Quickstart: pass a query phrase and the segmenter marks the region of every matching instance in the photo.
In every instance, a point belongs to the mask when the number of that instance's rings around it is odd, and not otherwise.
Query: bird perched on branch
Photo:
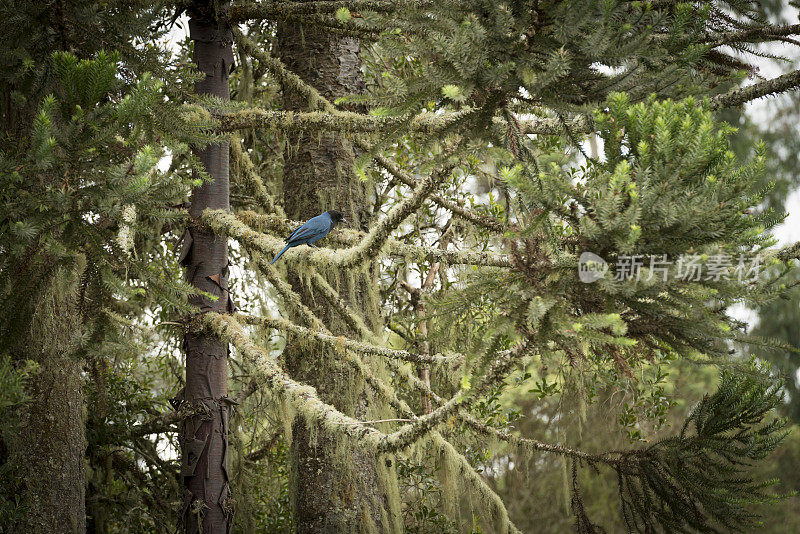
[[[304,244],[315,247],[314,243],[323,238],[340,222],[347,222],[344,217],[340,212],[334,210],[330,210],[312,218],[302,225],[293,231],[291,235],[286,239],[287,244],[275,257],[271,262],[272,265],[279,259],[284,252],[290,248]]]

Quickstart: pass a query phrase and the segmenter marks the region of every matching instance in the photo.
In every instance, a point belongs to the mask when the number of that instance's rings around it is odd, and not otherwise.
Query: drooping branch
[[[460,354],[430,355],[412,353],[404,350],[391,349],[349,339],[343,336],[338,337],[296,325],[284,319],[246,316],[240,314],[235,317],[246,324],[257,325],[293,333],[302,337],[315,340],[325,344],[335,349],[345,348],[359,353],[391,358],[414,363],[438,363],[443,364],[463,361],[464,357]]]
[[[241,142],[238,136],[235,134],[231,140],[230,148],[234,163],[239,172],[235,176],[238,174],[247,189],[253,196],[256,201],[268,211],[283,215],[283,211],[281,207],[277,205],[272,197],[268,192],[256,170],[255,166],[246,152],[242,149]]]
[[[237,28],[234,28],[234,38],[240,49],[257,60],[280,82],[283,87],[295,92],[305,98],[311,110],[321,109],[332,113],[337,112],[336,107],[315,88],[302,80],[298,75],[293,72],[279,59],[272,56],[262,49],[251,39]],[[303,6],[307,6],[315,2],[297,3]],[[271,6],[276,4],[268,4]]]

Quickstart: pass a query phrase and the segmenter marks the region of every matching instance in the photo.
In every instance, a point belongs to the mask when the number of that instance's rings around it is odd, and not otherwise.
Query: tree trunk
[[[60,532],[69,534],[85,532],[85,473],[84,458],[86,447],[84,428],[84,403],[81,359],[75,355],[81,337],[81,320],[77,305],[77,288],[81,272],[72,272],[70,280],[62,281],[54,280],[36,309],[25,345],[16,355],[36,362],[39,368],[31,377],[26,388],[27,401],[19,410],[16,430],[10,441],[10,457],[15,475],[19,481],[20,503],[27,511],[15,531],[34,534]]]
[[[186,533],[218,534],[230,532],[233,516],[232,501],[227,472],[228,422],[232,403],[227,396],[227,366],[228,346],[212,336],[190,330],[183,339],[186,356],[186,386],[181,401],[186,403],[189,415],[184,419],[181,438],[182,458],[181,472],[184,483],[184,500],[181,516]],[[217,236],[196,224],[205,209],[229,209],[229,142],[212,143],[195,153],[212,179],[193,191],[189,211],[192,222],[184,237],[181,262],[186,268],[186,278],[192,285],[217,298],[216,300],[200,295],[192,297],[191,302],[203,312],[213,311],[223,313],[230,312],[232,307],[227,284],[228,252],[226,238]],[[194,42],[194,62],[205,76],[195,87],[197,93],[229,100],[228,74],[233,61],[230,26],[213,11],[213,3],[197,1],[190,10],[190,37]]]
[[[385,466],[393,473],[392,461],[385,459],[379,469],[375,455],[340,442],[341,437],[318,427],[310,428],[301,415],[294,420],[291,453],[291,473],[296,529],[297,533],[330,533],[370,531],[386,532],[395,530],[395,518],[390,518],[384,490],[387,476]],[[306,132],[288,136],[283,176],[284,206],[287,216],[299,220],[305,220],[331,208],[343,213],[353,228],[366,228],[370,212],[365,185],[353,173],[354,152],[350,141],[336,133]],[[277,30],[277,53],[291,70],[329,99],[364,91],[359,44],[355,39],[339,37],[313,27],[282,21]],[[324,401],[357,418],[366,418],[370,391],[365,389],[363,379],[334,355],[322,350],[296,345],[290,341],[286,349],[287,367],[294,378],[315,387]],[[376,283],[374,275],[351,271],[328,277],[332,285],[338,288],[349,309],[359,312],[368,318],[377,317]],[[335,334],[354,335],[325,303],[322,295],[313,295],[307,283],[302,283],[296,275],[290,273],[289,280],[305,302]],[[306,109],[305,100],[285,89],[284,94],[285,108],[291,110]],[[374,265],[368,272],[375,273]]]

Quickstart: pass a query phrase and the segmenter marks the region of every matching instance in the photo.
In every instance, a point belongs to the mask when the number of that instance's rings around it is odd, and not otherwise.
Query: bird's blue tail
[[[282,255],[283,253],[291,247],[291,245],[286,245],[274,258],[270,263],[270,264],[274,264]]]

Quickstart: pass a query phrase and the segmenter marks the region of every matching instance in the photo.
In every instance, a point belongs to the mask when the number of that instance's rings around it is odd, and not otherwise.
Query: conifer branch
[[[734,89],[724,94],[712,98],[710,106],[712,110],[734,107],[766,96],[787,91],[792,90],[800,86],[800,70],[796,70],[777,77],[772,79],[756,83],[746,87]]]
[[[434,363],[441,364],[462,362],[465,356],[455,353],[438,355],[428,355],[412,353],[408,351],[388,348],[352,340],[343,336],[338,337],[296,325],[286,320],[278,318],[255,317],[237,314],[236,318],[246,324],[255,325],[290,332],[309,339],[313,339],[325,344],[334,349],[340,349],[345,348],[359,353],[391,358],[414,363]]]
[[[268,2],[264,1],[234,5],[230,9],[230,20],[236,22],[243,22],[248,20],[271,19],[303,15],[333,14],[338,10],[344,8],[354,12],[363,11],[384,12],[393,12],[402,9],[419,9],[433,4],[430,0],[403,0],[399,1],[381,0],[318,0],[306,2],[291,1],[277,2]]]
[[[744,42],[762,42],[800,34],[800,24],[792,25],[771,25],[708,35],[704,38],[704,42],[709,46],[713,47]]]
[[[266,255],[274,254],[285,245],[283,240],[254,230],[243,221],[251,222],[255,225],[263,225],[267,228],[283,228],[285,232],[297,227],[302,223],[289,222],[247,211],[237,216],[221,210],[207,210],[200,221],[216,232],[239,240],[243,245]],[[493,267],[510,267],[514,264],[508,255],[483,252],[442,250],[438,248],[408,244],[389,238],[383,248],[386,255],[421,261],[437,261],[449,265],[456,265],[460,264]],[[366,241],[370,234],[359,232],[344,230],[330,235],[330,238],[351,246],[349,248],[337,250],[319,247],[315,249],[307,247],[297,247],[297,251],[289,252],[284,256],[290,261],[293,254],[302,251],[304,260],[313,265],[322,267],[334,265],[343,266],[353,265],[372,252],[365,249],[370,242],[374,247],[381,243],[375,236],[371,242]]]
[[[449,128],[467,116],[475,113],[475,109],[469,108],[446,114],[424,113],[412,117],[368,115],[349,111],[340,110],[335,113],[318,111],[300,112],[269,110],[257,108],[249,108],[229,113],[213,114],[219,123],[217,132],[230,132],[241,129],[270,128],[284,131],[299,132],[334,131],[344,133],[390,133],[401,129],[430,136]],[[587,132],[592,130],[593,124],[590,118],[585,116],[579,116],[563,122],[559,119],[543,118],[524,120],[519,120],[520,130],[522,134],[556,135],[563,133],[565,123],[570,130],[576,132]],[[505,130],[506,126],[502,118],[496,116],[493,120],[493,127]]]

